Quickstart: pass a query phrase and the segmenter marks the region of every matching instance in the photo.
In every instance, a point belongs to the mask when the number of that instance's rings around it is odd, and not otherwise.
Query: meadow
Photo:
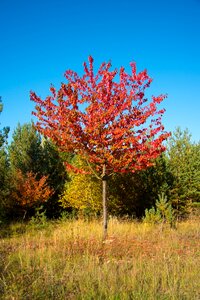
[[[200,279],[199,275],[200,257],[199,239],[200,235],[200,224],[198,219],[191,219],[178,224],[175,230],[167,226],[153,225],[127,220],[109,219],[109,233],[106,240],[102,241],[102,227],[101,220],[68,220],[63,218],[62,220],[35,224],[16,223],[1,229],[0,236],[0,299],[32,299],[95,299],[120,299],[162,300],[173,299],[186,299],[191,300],[200,299]]]

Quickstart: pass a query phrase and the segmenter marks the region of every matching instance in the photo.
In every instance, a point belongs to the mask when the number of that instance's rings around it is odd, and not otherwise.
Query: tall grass
[[[128,221],[120,221],[116,219],[112,219],[109,224],[109,235],[106,241],[102,241],[102,229],[101,222],[97,221],[86,222],[82,220],[55,222],[50,222],[40,230],[31,226],[14,225],[10,229],[10,236],[0,238],[0,299],[114,299],[157,299],[161,300],[168,299],[200,299],[200,285],[199,274],[200,258],[199,239],[200,227],[197,220],[189,221],[178,224],[177,230]]]

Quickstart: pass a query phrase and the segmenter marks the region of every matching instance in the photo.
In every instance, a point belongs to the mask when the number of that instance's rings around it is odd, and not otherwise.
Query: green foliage
[[[30,171],[37,174],[38,180],[43,176],[48,176],[47,183],[55,192],[48,201],[44,203],[44,208],[46,216],[52,218],[58,218],[63,210],[68,214],[67,218],[73,218],[78,213],[84,215],[99,214],[102,208],[101,181],[97,180],[94,176],[86,174],[67,174],[63,161],[69,161],[77,168],[83,167],[86,172],[89,170],[86,162],[82,161],[78,155],[73,156],[67,153],[59,153],[56,146],[49,140],[42,137],[34,128],[32,123],[28,124],[18,125],[13,135],[13,139],[9,147],[6,143],[6,135],[4,135],[4,142],[0,148],[0,223],[8,217],[16,218],[18,216],[13,204],[11,195],[14,188],[17,171],[18,167],[25,174]],[[152,218],[158,218],[154,221],[158,223],[161,217],[156,209],[156,205],[155,200],[158,194],[164,193],[174,209],[174,213],[176,217],[182,217],[191,212],[199,213],[195,203],[200,203],[200,143],[195,143],[191,142],[191,137],[188,130],[182,131],[178,128],[169,140],[167,152],[156,159],[154,165],[145,170],[127,174],[114,174],[109,178],[108,203],[108,212],[112,215],[122,216],[126,215],[134,217],[141,217],[148,211]]]
[[[54,190],[56,192],[59,194],[63,187],[67,177],[66,169],[63,163],[63,159],[61,158],[60,154],[57,149],[57,148],[51,141],[44,138],[42,138],[42,142],[41,143],[42,149],[41,172],[43,175],[48,176],[48,182],[49,184]]]
[[[167,155],[168,161],[168,167],[173,177],[173,184],[170,193],[170,198],[177,215],[181,217],[186,215],[191,212],[192,202],[196,202],[200,201],[200,143],[196,144],[191,142],[191,136],[187,129],[183,131],[178,127],[170,139],[169,138]]]
[[[67,210],[62,211],[60,215],[59,220],[61,223],[71,220],[71,221],[76,220],[78,216],[77,214],[77,210],[75,209],[71,209],[71,211],[65,211]]]
[[[5,219],[9,204],[10,185],[10,181],[9,164],[6,148],[6,142],[8,135],[9,131],[9,127],[6,127],[1,130],[0,131],[0,223],[2,223]],[[0,96],[0,115],[3,109],[3,105]]]
[[[200,217],[200,202],[193,202],[192,205],[192,215],[195,216]]]
[[[41,171],[42,152],[41,141],[41,136],[37,132],[34,127],[32,123],[27,123],[22,125],[18,124],[17,128],[15,129],[12,137],[12,141],[9,147],[9,156],[11,167],[13,174],[18,170],[21,170],[23,174],[26,174],[27,172],[40,173]]]
[[[172,181],[171,175],[167,168],[165,155],[161,155],[158,159],[155,160],[154,166],[142,171],[122,175],[118,174],[114,174],[111,179],[109,184],[110,188],[109,195],[109,202],[108,204],[110,207],[109,211],[116,214],[123,215],[129,215],[139,217],[143,216],[145,208],[150,208],[155,204],[155,200],[158,194],[164,192],[168,196]]]
[[[39,229],[44,228],[48,225],[47,220],[46,214],[44,213],[46,213],[44,209],[43,210],[43,206],[39,206],[41,207],[36,208],[36,212],[34,216],[33,215],[29,222],[29,226],[32,227],[37,228]]]
[[[0,131],[0,148],[3,146],[7,139],[9,131],[10,131],[10,128],[9,127],[5,127],[1,130]],[[3,110],[3,106],[2,101],[0,96],[0,115]]]
[[[52,142],[41,137],[41,135],[37,132],[32,123],[28,123],[23,125],[18,124],[18,125],[13,134],[11,145],[9,147],[9,157],[13,182],[13,186],[15,186],[15,178],[17,178],[17,174],[18,170],[21,170],[23,174],[27,174],[28,172],[32,172],[37,175],[38,180],[44,176],[48,176],[47,184],[55,191],[45,204],[46,213],[48,217],[57,217],[60,213],[61,208],[58,202],[58,195],[62,192],[65,182],[67,178],[67,174],[64,166],[63,161],[59,154],[56,147],[52,143]]]
[[[11,180],[10,176],[9,167],[9,163],[7,155],[7,153],[4,147],[1,147],[0,150],[0,221],[2,222],[5,218],[10,206],[10,197],[9,199],[10,191],[10,180]]]
[[[120,215],[122,216],[127,215],[135,217],[141,217],[144,213],[145,208],[150,207],[155,204],[155,200],[158,194],[164,191],[167,195],[171,184],[171,179],[170,174],[167,170],[166,161],[164,154],[155,161],[155,165],[146,170],[134,173],[124,174],[115,174],[111,177],[109,177],[108,206],[108,212],[112,215]],[[80,212],[85,213],[91,210],[91,211],[99,213],[101,210],[102,205],[101,186],[101,182],[99,181],[93,176],[85,174],[76,174],[70,173],[70,181],[66,183],[64,192],[62,195],[60,200],[64,208],[72,207]],[[80,160],[81,159],[77,156],[73,158],[73,165],[80,168],[80,164],[84,165],[85,171],[88,168],[86,163]]]
[[[162,223],[166,223],[170,224],[171,228],[174,224],[174,219],[175,221],[173,209],[171,205],[168,201],[166,196],[164,193],[160,193],[162,194],[159,194],[158,199],[155,204],[155,209],[153,206],[152,208],[148,210],[147,208],[145,211],[145,216],[143,219],[144,222],[153,224]]]
[[[69,173],[70,181],[65,184],[64,192],[61,194],[60,200],[62,207],[67,208],[72,208],[77,210],[80,214],[87,215],[100,212],[102,207],[101,200],[102,199],[101,192],[101,181],[96,179],[94,176],[87,174],[79,174]],[[86,163],[79,156],[75,156],[73,160],[73,165],[82,169],[88,172],[88,167]]]
[[[48,201],[44,204],[47,216],[51,218],[55,217],[54,218],[59,216],[61,212],[61,208],[59,203],[58,200],[59,196],[63,191],[65,183],[68,178],[65,166],[64,167],[63,161],[64,161],[57,149],[57,148],[50,140],[43,138],[42,137],[41,147],[42,145],[41,165],[40,163],[41,169],[41,174],[47,176],[48,176],[48,184],[54,191],[53,195],[52,195]]]
[[[21,179],[19,182],[19,175],[25,179],[26,179],[28,173],[37,174],[36,179],[39,180],[43,176],[40,175],[41,167],[42,156],[41,137],[36,131],[32,123],[26,123],[22,125],[18,124],[12,135],[12,140],[8,148],[8,156],[10,168],[10,199],[11,203],[10,213],[8,217],[13,219],[17,219],[25,216],[24,209],[20,206],[16,204],[16,197],[14,197],[14,194],[18,195],[22,202],[20,190],[21,190],[24,185]],[[29,191],[30,193],[33,191]],[[33,211],[34,213],[34,206]]]

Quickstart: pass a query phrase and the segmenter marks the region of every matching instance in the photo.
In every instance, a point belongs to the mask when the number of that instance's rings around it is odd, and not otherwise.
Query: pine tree
[[[66,171],[66,169],[63,163],[63,159],[59,152],[57,148],[52,142],[52,141],[43,137],[42,138],[42,149],[41,170],[41,174],[48,177],[47,181],[49,186],[54,190],[54,192],[47,202],[44,205],[44,209],[45,207],[47,217],[52,218],[57,217],[61,214],[62,209],[59,202],[58,203],[59,196],[63,191],[64,190],[64,186],[66,182],[68,179],[68,175]]]
[[[41,173],[42,150],[41,143],[41,137],[34,127],[32,123],[27,123],[22,125],[18,124],[17,128],[15,129],[12,137],[12,141],[9,147],[9,156],[11,167],[13,174],[19,170],[21,170],[24,175],[28,172],[31,172],[39,174]]]
[[[8,204],[9,198],[9,190],[10,184],[9,169],[9,165],[7,153],[6,144],[8,136],[9,131],[9,127],[4,127],[0,132],[0,222],[2,221],[6,214],[9,203]],[[0,96],[0,115],[3,109],[3,105]]]
[[[172,204],[176,211],[179,216],[183,216],[191,211],[191,206],[193,201],[199,201],[200,197],[200,144],[198,144],[191,142],[191,135],[187,129],[183,131],[178,127],[169,140],[168,145],[167,158],[168,156],[168,165],[169,169],[173,176],[173,184],[170,197],[172,201]]]
[[[114,174],[111,179],[109,184],[110,188],[109,199],[109,204],[111,201],[111,206],[110,210],[121,215],[125,215],[134,216],[141,218],[144,214],[145,210],[154,206],[158,194],[161,194],[163,191],[169,198],[169,192],[172,185],[172,178],[171,174],[168,169],[166,162],[166,158],[164,154],[155,160],[154,165],[148,169],[133,173],[125,174]]]
[[[20,170],[24,175],[30,172],[36,174],[38,181],[42,176],[47,176],[47,182],[50,187],[55,191],[44,205],[44,209],[46,210],[47,216],[51,218],[59,215],[60,211],[60,206],[58,202],[58,195],[62,192],[67,176],[66,170],[63,164],[63,160],[62,160],[56,147],[51,141],[42,137],[37,131],[34,127],[32,123],[28,123],[21,125],[19,123],[13,134],[12,141],[9,147],[9,154],[12,176],[13,178],[12,183],[17,178],[17,174]]]
[[[7,139],[10,128],[8,127],[4,127],[4,128],[0,130],[0,148],[3,146]],[[3,104],[1,98],[0,96],[0,115],[3,110]]]
[[[165,194],[162,191],[162,193],[158,195],[158,199],[156,201],[155,206],[148,210],[147,208],[145,211],[144,223],[145,222],[155,224],[168,223],[172,227],[174,226],[174,222],[175,220],[174,216],[174,212],[171,204],[168,200]]]
[[[4,147],[0,147],[0,223],[5,218],[7,213],[9,209],[10,203],[10,197],[9,199],[10,191],[10,182],[9,163],[7,153]]]

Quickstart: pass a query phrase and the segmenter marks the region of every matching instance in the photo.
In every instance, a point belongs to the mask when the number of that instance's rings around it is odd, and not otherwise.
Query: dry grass
[[[196,219],[179,224],[176,230],[127,221],[119,221],[113,218],[109,224],[109,235],[106,241],[102,241],[102,230],[100,221],[83,222],[83,220],[48,223],[45,229],[37,230],[33,228],[26,227],[24,233],[0,239],[0,299],[121,299],[182,299],[200,299],[200,282],[199,277],[200,255],[199,243],[200,225]]]

